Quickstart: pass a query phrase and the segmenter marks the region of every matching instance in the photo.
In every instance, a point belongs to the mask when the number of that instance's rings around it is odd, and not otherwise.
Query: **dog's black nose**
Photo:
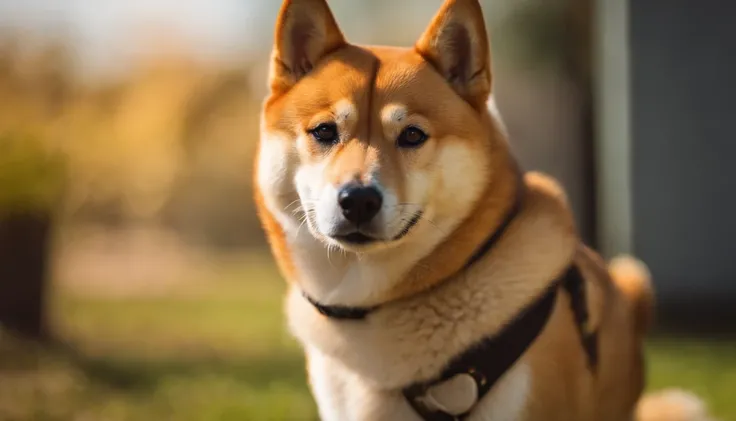
[[[363,186],[356,183],[349,183],[342,187],[338,193],[338,202],[343,212],[345,218],[357,225],[363,224],[369,222],[379,211],[382,205],[382,195],[375,187]]]

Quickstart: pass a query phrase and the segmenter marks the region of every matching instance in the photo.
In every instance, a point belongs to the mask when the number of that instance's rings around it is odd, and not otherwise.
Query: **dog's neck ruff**
[[[519,185],[517,186],[515,200],[501,223],[491,235],[479,246],[462,267],[460,271],[466,270],[476,263],[489,251],[490,251],[503,235],[511,223],[520,212],[523,198],[525,191],[523,177],[523,173],[519,173],[518,181]],[[314,306],[317,311],[328,318],[340,320],[360,320],[364,319],[372,312],[380,307],[380,305],[369,307],[358,307],[335,305],[325,305],[320,303],[302,290],[302,294],[309,303]]]

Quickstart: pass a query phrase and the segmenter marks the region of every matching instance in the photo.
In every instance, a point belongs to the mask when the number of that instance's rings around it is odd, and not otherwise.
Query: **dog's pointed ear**
[[[344,45],[345,40],[325,0],[284,0],[277,19],[275,34],[275,41],[272,54],[270,77],[270,83],[272,91],[281,91],[288,90],[315,67],[318,61],[326,55]]]
[[[446,0],[416,44],[415,49],[443,75],[458,94],[475,107],[484,107],[491,90],[491,68],[489,43],[481,8],[478,0]]]

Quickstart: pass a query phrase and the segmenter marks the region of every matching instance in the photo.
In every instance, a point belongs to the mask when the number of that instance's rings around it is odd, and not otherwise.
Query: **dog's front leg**
[[[306,354],[309,380],[312,393],[317,404],[320,418],[323,421],[345,421],[347,415],[345,405],[345,382],[340,369],[326,357],[315,349],[307,349]]]
[[[422,421],[406,401],[401,393],[397,391],[382,391],[368,384],[362,379],[338,363],[325,356],[318,351],[311,349],[307,353],[309,376],[311,388],[319,409],[319,413],[321,421]]]

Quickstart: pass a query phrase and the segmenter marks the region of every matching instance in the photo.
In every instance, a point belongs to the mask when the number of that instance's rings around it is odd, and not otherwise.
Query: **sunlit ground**
[[[53,291],[52,302],[56,330],[73,348],[54,351],[41,351],[5,338],[0,340],[0,421],[50,420],[99,421],[134,420],[220,421],[237,420],[317,420],[315,408],[307,389],[301,353],[286,332],[281,310],[282,283],[266,256],[256,256],[233,268],[225,268],[212,279],[194,279],[171,285],[164,290],[101,294],[61,285]],[[670,386],[692,389],[705,398],[722,421],[736,420],[736,348],[729,344],[661,339],[649,344],[650,387],[654,389]]]

